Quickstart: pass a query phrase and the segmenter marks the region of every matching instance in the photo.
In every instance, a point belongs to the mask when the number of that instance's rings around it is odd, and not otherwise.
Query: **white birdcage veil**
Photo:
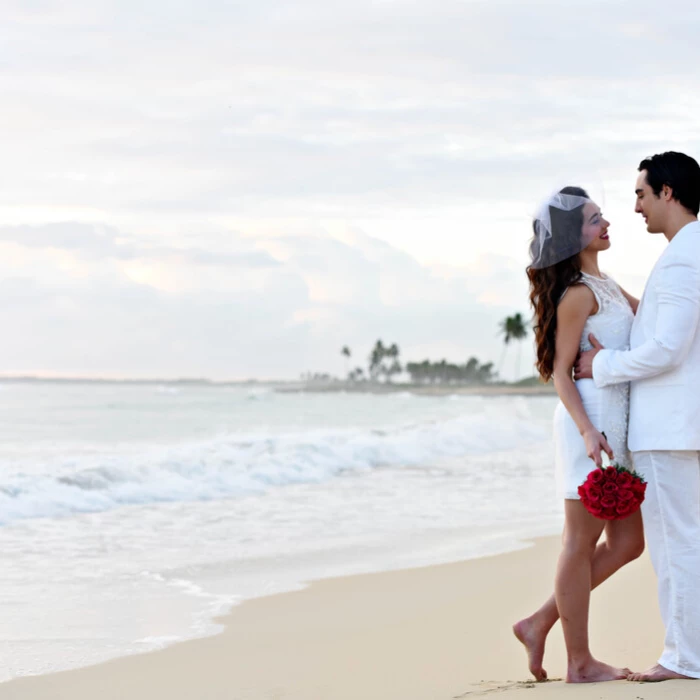
[[[553,194],[542,203],[533,221],[534,235],[530,244],[531,268],[538,269],[549,267],[577,254],[589,245],[593,237],[583,233],[583,207],[591,201],[586,192],[580,188],[567,187]]]

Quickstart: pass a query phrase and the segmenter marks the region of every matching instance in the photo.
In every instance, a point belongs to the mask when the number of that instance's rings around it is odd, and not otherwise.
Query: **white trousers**
[[[644,477],[648,484],[642,510],[647,545],[658,582],[658,595],[661,614],[665,629],[664,651],[658,663],[675,672],[700,679],[700,451],[646,451],[633,453],[634,467]]]

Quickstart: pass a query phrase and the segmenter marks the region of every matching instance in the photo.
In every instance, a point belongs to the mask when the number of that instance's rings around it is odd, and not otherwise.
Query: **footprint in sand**
[[[467,691],[453,697],[453,700],[459,700],[462,698],[473,697],[502,692],[513,689],[530,689],[540,685],[562,680],[564,679],[553,679],[542,682],[528,681],[482,681],[471,686]]]

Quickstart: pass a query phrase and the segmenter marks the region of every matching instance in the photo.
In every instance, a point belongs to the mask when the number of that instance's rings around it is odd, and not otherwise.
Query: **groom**
[[[649,482],[643,507],[644,530],[658,582],[659,605],[666,632],[663,654],[656,665],[643,673],[630,674],[629,680],[658,681],[681,678],[700,679],[700,224],[697,217],[700,204],[700,165],[683,153],[667,152],[641,161],[636,187],[637,200],[635,210],[645,218],[648,233],[663,233],[669,242],[649,278],[632,327],[629,351],[606,350],[591,336],[594,350],[582,353],[575,367],[575,378],[593,378],[597,388],[631,381],[629,428],[628,442],[635,468]]]

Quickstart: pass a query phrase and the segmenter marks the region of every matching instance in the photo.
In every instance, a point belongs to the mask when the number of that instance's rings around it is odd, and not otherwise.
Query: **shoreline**
[[[39,384],[60,385],[70,384],[124,386],[165,386],[200,388],[214,388],[267,389],[279,393],[362,393],[377,394],[410,393],[418,395],[441,396],[457,394],[490,396],[495,395],[557,395],[553,384],[525,384],[449,385],[393,384],[369,382],[350,382],[339,380],[332,382],[256,380],[248,380],[234,381],[188,378],[176,379],[128,379],[65,377],[0,376],[0,384],[35,385]]]
[[[308,558],[306,575],[297,575],[294,579],[286,578],[283,584],[279,578],[271,590],[242,594],[238,593],[228,596],[231,600],[216,613],[205,614],[207,631],[189,629],[179,637],[173,636],[161,642],[138,648],[145,640],[133,641],[126,647],[119,650],[115,648],[105,657],[87,660],[80,664],[73,663],[52,665],[40,671],[12,677],[0,677],[0,686],[22,679],[79,671],[127,658],[145,655],[165,650],[181,644],[218,636],[225,628],[227,618],[242,605],[263,599],[298,592],[320,582],[363,576],[372,576],[381,574],[457,564],[481,559],[501,556],[527,548],[536,540],[554,536],[562,528],[560,524],[555,527],[538,526],[519,536],[506,534],[490,539],[488,544],[472,542],[459,548],[460,553],[444,554],[439,560],[427,553],[425,542],[420,544],[414,539],[411,546],[416,551],[425,552],[423,556],[412,557],[412,562],[404,561],[397,565],[385,561],[382,565],[375,559],[359,565],[354,559],[344,559],[345,564],[339,567],[336,563],[325,565],[331,568],[321,574],[322,566],[311,567],[313,571],[308,570]],[[386,546],[383,554],[388,558],[392,553],[403,561],[406,552],[404,547],[397,547],[395,542],[393,547]],[[450,542],[454,533],[451,529],[441,534]],[[146,639],[161,639],[153,630],[153,634],[144,634]]]
[[[483,385],[479,386],[451,385],[427,385],[351,383],[340,384],[320,384],[309,383],[296,386],[278,386],[274,389],[276,393],[359,393],[382,394],[408,393],[420,396],[440,396],[459,395],[482,396],[557,396],[556,391],[551,383],[546,385],[521,386],[513,385]]]
[[[502,698],[521,697],[522,690],[557,699],[567,692],[583,698],[663,698],[680,700],[696,696],[698,686],[680,680],[642,688],[629,682],[605,683],[605,695],[601,695],[602,685],[566,686],[559,680],[537,685],[529,679],[522,648],[512,635],[510,625],[536,608],[550,592],[560,542],[558,536],[534,540],[534,545],[513,552],[456,563],[312,581],[304,589],[246,601],[218,620],[226,627],[216,636],[182,642],[162,650],[131,656],[76,670],[12,680],[0,685],[0,700],[88,700],[117,698],[187,700],[191,698],[341,700],[361,698],[388,700],[429,700],[436,698],[476,697],[497,692]],[[646,555],[621,571],[592,596],[591,636],[594,653],[608,662],[628,665],[635,670],[654,664],[664,638],[656,604],[655,581]],[[565,654],[558,625],[549,639],[546,662],[550,678],[560,678],[565,670]]]
[[[74,453],[72,445],[54,441],[53,409],[40,418],[48,430],[34,430],[36,444],[9,446],[7,456],[27,459],[21,486],[35,486],[7,512],[16,526],[5,530],[17,563],[4,587],[6,618],[4,681],[22,674],[66,670],[177,643],[214,632],[213,617],[224,609],[218,602],[297,588],[306,581],[342,575],[437,564],[515,547],[500,540],[555,532],[548,523],[558,515],[538,504],[521,508],[523,489],[541,477],[539,443],[547,437],[544,416],[550,408],[550,399],[426,399],[392,396],[373,402],[370,395],[277,398],[269,389],[260,400],[241,391],[219,393],[205,388],[182,400],[126,389],[126,399],[113,403],[110,389],[100,389],[95,403],[92,389],[49,390],[46,406],[99,407],[90,422],[74,421],[80,439],[119,420],[104,447],[76,450],[74,460],[64,469],[65,455]],[[179,425],[183,414],[194,427],[212,423],[207,413],[200,419],[202,404],[211,405],[215,424],[242,419],[248,424],[231,438],[183,436],[169,427],[170,405]],[[18,407],[18,425],[35,419],[33,396],[24,390],[11,393]],[[260,441],[250,429],[269,419],[271,426]],[[54,581],[40,597],[33,593],[42,580]],[[3,483],[12,487],[20,478],[9,470]],[[502,488],[508,492],[507,500],[490,505]],[[110,466],[105,473],[93,469],[98,461]],[[506,520],[500,515],[509,502],[513,509]],[[110,442],[125,433],[134,441]],[[480,478],[495,463],[494,473],[487,479]],[[56,482],[56,473],[70,477]]]

